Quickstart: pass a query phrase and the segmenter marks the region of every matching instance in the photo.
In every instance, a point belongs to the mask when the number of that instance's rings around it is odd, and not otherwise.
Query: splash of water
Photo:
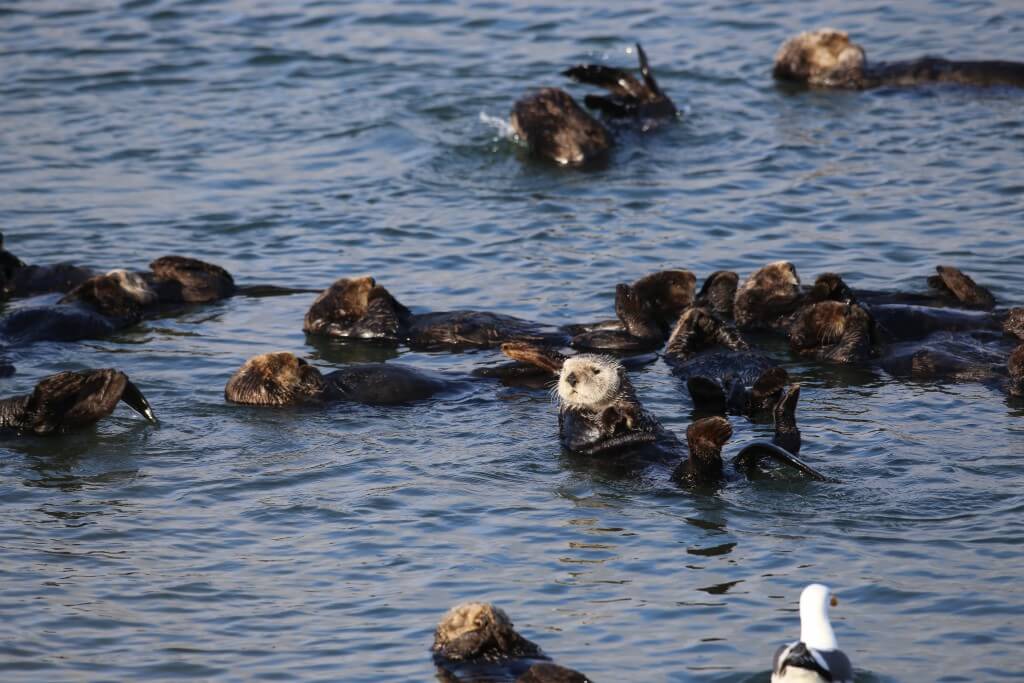
[[[515,135],[513,128],[506,119],[490,115],[482,111],[479,114],[479,119],[483,124],[496,130],[499,136],[503,138],[514,139]]]

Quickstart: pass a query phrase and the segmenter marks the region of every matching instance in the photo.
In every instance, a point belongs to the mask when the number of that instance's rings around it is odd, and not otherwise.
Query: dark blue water
[[[845,28],[877,59],[933,55],[1024,59],[1024,9],[1016,3],[659,3],[642,8],[488,2],[325,3],[81,0],[7,3],[0,14],[0,222],[8,247],[27,262],[139,268],[167,252],[218,262],[246,281],[321,288],[340,276],[369,273],[417,311],[473,306],[558,323],[611,316],[613,285],[663,267],[748,272],[772,259],[792,259],[806,278],[833,269],[861,287],[920,289],[936,263],[960,265],[1009,304],[1024,304],[1023,93],[944,87],[852,93],[785,93],[769,77],[771,57],[786,36],[825,24]],[[457,394],[409,407],[258,410],[224,404],[226,378],[252,353],[288,349],[326,370],[375,353],[306,340],[300,329],[311,294],[268,299],[238,297],[85,344],[40,344],[13,354],[20,373],[0,385],[3,396],[29,390],[41,376],[67,368],[118,366],[138,382],[163,421],[154,429],[123,409],[93,429],[61,437],[8,439],[0,463],[0,676],[5,680],[430,680],[430,631],[446,608],[466,599],[492,599],[555,658],[602,681],[766,681],[773,648],[799,634],[795,605],[802,585],[819,580],[836,588],[836,634],[865,681],[994,681],[1021,676],[1024,542],[1024,409],[984,385],[905,383],[879,373],[826,369],[778,352],[803,385],[800,419],[806,459],[844,484],[737,483],[712,496],[681,492],[659,476],[619,477],[559,454],[555,411],[545,392],[478,383]],[[630,44],[642,40],[664,88],[687,113],[676,126],[622,143],[607,169],[582,174],[528,162],[493,122],[530,86],[566,85],[558,71],[582,59],[631,66]],[[660,361],[633,374],[644,404],[680,434],[692,417],[689,397]],[[401,361],[458,375],[498,358],[496,353],[413,353],[401,350]],[[735,419],[731,450],[771,428]]]

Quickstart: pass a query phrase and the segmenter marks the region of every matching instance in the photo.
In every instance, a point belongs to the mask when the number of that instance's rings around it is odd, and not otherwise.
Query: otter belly
[[[15,342],[26,343],[38,341],[71,341],[100,338],[109,335],[120,326],[115,321],[84,307],[58,304],[49,306],[26,308],[15,311],[0,321],[0,334]]]
[[[450,387],[452,383],[439,376],[399,364],[370,363],[350,366],[327,374],[324,378],[326,383],[325,397],[337,400],[345,400],[362,403],[386,405],[406,403],[426,399]]]
[[[510,316],[487,312],[469,311],[451,311],[430,313],[413,316],[408,329],[408,344],[415,348],[493,348],[506,341],[519,340],[546,343],[560,343],[565,341],[565,336],[536,323]]]
[[[666,361],[671,365],[673,374],[683,379],[694,377],[702,377],[716,381],[727,387],[737,381],[749,387],[767,370],[777,366],[772,360],[757,352],[745,351],[716,350],[700,353],[681,362],[666,356]]]
[[[976,330],[999,330],[998,317],[990,313],[964,310],[908,305],[873,305],[869,310],[879,328],[880,336],[888,343],[923,339],[936,332],[960,332]]]

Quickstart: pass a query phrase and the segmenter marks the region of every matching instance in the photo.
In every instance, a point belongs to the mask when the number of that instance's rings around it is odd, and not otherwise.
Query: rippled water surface
[[[611,316],[613,285],[664,267],[747,272],[773,259],[794,260],[805,279],[829,269],[864,287],[919,289],[936,263],[955,263],[989,285],[1003,303],[1024,304],[1023,92],[943,87],[851,93],[790,93],[776,87],[767,75],[774,50],[791,33],[821,25],[845,27],[879,60],[924,54],[1024,59],[1024,10],[1016,3],[656,3],[643,8],[497,1],[377,3],[34,0],[0,8],[0,223],[9,249],[28,262],[140,268],[167,252],[219,262],[242,283],[266,282],[317,289],[346,274],[371,273],[403,302],[420,311],[472,306],[558,323]],[[163,421],[155,429],[123,409],[94,428],[58,438],[7,438],[0,464],[0,676],[5,680],[429,680],[431,628],[449,605],[470,598],[493,600],[555,658],[602,681],[767,681],[772,649],[798,634],[797,599],[803,584],[822,580],[837,589],[836,631],[864,681],[991,681],[1020,677],[1024,610],[1024,409],[985,385],[906,383],[877,372],[826,369],[774,350],[802,384],[803,457],[845,483],[738,482],[713,495],[681,492],[660,475],[623,476],[559,453],[555,410],[545,392],[478,381],[430,402],[394,408],[340,405],[324,409],[260,410],[224,404],[223,383],[247,356],[289,349],[325,369],[391,353],[308,341],[300,331],[312,294],[260,299],[238,297],[84,344],[41,344],[12,353],[19,374],[3,381],[2,395],[27,391],[45,374],[68,368],[118,366],[139,383]],[[566,85],[558,71],[582,59],[632,66],[632,41],[643,41],[664,87],[687,114],[667,130],[623,141],[607,169],[583,173],[529,163],[494,123],[529,86]],[[681,434],[692,417],[690,398],[660,360],[633,374],[645,405]],[[402,362],[463,376],[498,353],[415,353],[400,349]],[[729,451],[771,429],[736,418]]]

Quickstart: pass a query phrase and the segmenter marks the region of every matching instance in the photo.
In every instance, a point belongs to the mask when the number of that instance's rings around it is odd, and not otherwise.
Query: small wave
[[[512,139],[516,136],[513,129],[506,119],[490,115],[482,111],[479,114],[479,120],[484,124],[494,129],[498,132],[500,137]]]

